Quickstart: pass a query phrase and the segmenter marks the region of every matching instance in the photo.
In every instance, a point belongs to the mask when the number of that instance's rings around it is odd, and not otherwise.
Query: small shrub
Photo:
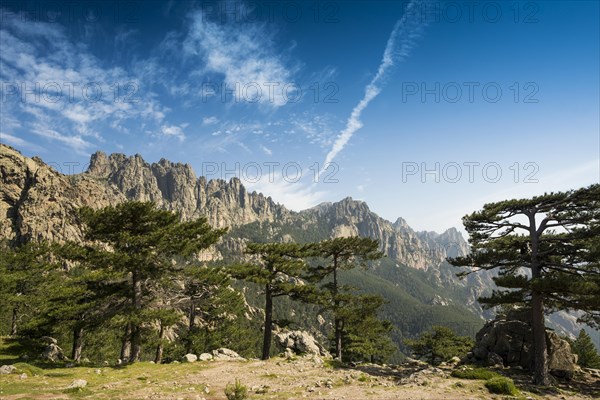
[[[361,382],[370,382],[371,380],[371,378],[367,375],[363,373],[363,374],[360,375],[357,380]]]
[[[228,400],[244,400],[248,398],[248,392],[247,387],[241,384],[237,378],[234,384],[227,384],[224,392]]]
[[[498,373],[484,368],[471,368],[465,369],[454,370],[451,375],[454,377],[462,379],[483,380],[488,380],[493,378],[502,377]]]
[[[514,396],[518,396],[519,392],[514,383],[511,379],[504,377],[497,377],[487,380],[485,383],[486,388],[491,392],[489,393],[498,394],[504,394]]]

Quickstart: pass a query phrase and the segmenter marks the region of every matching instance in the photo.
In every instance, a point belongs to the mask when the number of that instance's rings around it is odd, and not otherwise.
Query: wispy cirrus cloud
[[[293,71],[285,65],[280,54],[275,51],[271,35],[262,24],[246,22],[242,24],[231,21],[220,23],[210,21],[208,17],[200,11],[190,14],[191,24],[183,45],[184,52],[187,57],[197,58],[200,63],[200,68],[197,72],[201,74],[210,73],[216,73],[223,76],[223,83],[227,90],[232,90],[238,100],[279,107],[287,102],[283,88],[291,82]],[[256,95],[260,91],[261,96]]]
[[[37,152],[44,152],[45,149],[33,143],[27,141],[21,138],[4,132],[0,132],[0,143],[7,143],[11,145],[16,146],[20,148],[25,148]]]
[[[154,125],[158,128],[169,124],[164,120],[168,109],[161,104],[153,93],[143,90],[140,81],[121,67],[110,66],[92,54],[87,45],[68,36],[63,26],[55,23],[33,21],[17,15],[13,18],[5,18],[0,29],[0,79],[2,83],[2,119],[17,118],[23,123],[19,128],[42,137],[49,141],[58,142],[80,153],[93,149],[95,143],[104,143],[103,135],[107,128],[118,128],[119,133],[127,131],[126,124],[135,120],[134,125]],[[186,136],[175,134],[179,140]]]
[[[366,86],[364,96],[353,109],[347,121],[344,129],[339,133],[325,159],[324,164],[324,168],[331,163],[336,156],[341,152],[356,131],[362,128],[363,124],[361,120],[361,115],[371,102],[374,99],[379,95],[382,89],[389,71],[396,63],[400,62],[408,57],[412,48],[414,48],[416,39],[420,37],[425,21],[412,11],[424,2],[413,0],[406,6],[404,14],[396,23],[388,39],[381,62],[375,75],[368,85]]]

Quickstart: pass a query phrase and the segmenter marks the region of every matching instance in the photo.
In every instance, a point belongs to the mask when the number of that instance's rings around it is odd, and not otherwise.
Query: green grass
[[[488,369],[482,368],[469,368],[463,369],[454,370],[451,375],[456,378],[464,379],[479,380],[487,380],[495,378],[501,377],[501,375],[495,372]]]
[[[17,369],[14,373],[22,374],[24,373],[30,376],[38,376],[43,375],[46,373],[43,369],[33,365],[23,362],[18,362],[12,365]]]
[[[497,377],[487,380],[485,383],[486,388],[488,389],[490,393],[497,394],[504,394],[514,396],[518,396],[519,392],[514,383],[511,379],[504,377]]]

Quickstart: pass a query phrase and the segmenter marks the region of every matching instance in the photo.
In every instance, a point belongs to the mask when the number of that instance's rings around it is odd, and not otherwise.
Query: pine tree
[[[17,335],[20,327],[24,322],[23,317],[28,315],[30,320],[47,301],[41,288],[45,279],[45,275],[55,267],[50,261],[48,248],[48,244],[31,242],[15,247],[10,247],[7,242],[1,244],[2,257],[0,257],[0,298],[2,309],[10,312],[10,326],[9,333],[12,337]]]
[[[528,304],[532,311],[533,357],[534,383],[542,385],[549,385],[544,314],[558,310],[580,310],[584,312],[583,320],[591,324],[600,324],[600,256],[600,185],[593,185],[583,189],[547,194],[527,199],[503,201],[484,205],[483,209],[463,218],[464,225],[470,236],[472,251],[468,256],[448,260],[456,266],[471,267],[476,271],[498,269],[498,277],[493,279],[498,286],[510,289],[505,291],[495,291],[490,297],[479,299],[482,303],[492,306],[503,304]]]
[[[128,305],[121,310],[126,317],[126,323],[121,355],[128,358],[130,362],[139,361],[141,355],[142,325],[155,317],[147,311],[161,293],[160,280],[177,272],[174,259],[178,257],[188,258],[195,253],[212,245],[225,233],[227,229],[212,229],[204,217],[193,221],[181,222],[178,214],[169,211],[157,209],[153,203],[143,202],[126,202],[115,206],[111,206],[98,210],[82,208],[79,215],[86,226],[85,239],[92,243],[101,243],[94,248],[94,260],[97,267],[120,273],[127,281],[128,289],[127,293]]]
[[[579,334],[578,338],[572,343],[572,347],[573,351],[578,357],[577,363],[582,367],[600,369],[600,355],[597,351],[594,345],[590,336],[582,329]]]
[[[474,344],[472,338],[465,336],[457,336],[450,328],[442,326],[434,326],[431,331],[425,332],[417,340],[406,340],[405,343],[412,348],[414,357],[425,359],[428,363],[433,364],[444,361],[447,361],[456,356],[460,357],[466,355],[467,352],[471,350]]]
[[[306,277],[312,282],[322,282],[320,286],[320,293],[315,301],[326,309],[332,312],[334,317],[334,332],[335,356],[342,362],[343,343],[342,343],[344,319],[344,307],[352,298],[348,293],[350,288],[341,284],[339,280],[340,271],[352,269],[359,266],[366,267],[368,261],[382,258],[383,254],[378,251],[379,243],[369,238],[351,237],[343,237],[323,241],[312,247],[312,255],[325,260],[325,264],[311,269]]]
[[[265,304],[264,334],[261,358],[264,360],[269,359],[272,339],[273,315],[273,299],[280,296],[302,297],[312,289],[306,284],[300,278],[308,267],[302,257],[307,256],[307,247],[292,243],[251,243],[247,245],[246,253],[256,258],[256,262],[232,266],[231,273],[236,278],[255,283],[264,286]]]
[[[385,362],[397,349],[391,340],[390,335],[392,328],[392,324],[388,321],[379,319],[377,314],[385,301],[380,296],[372,295],[363,295],[361,296],[353,296],[349,300],[349,304],[341,311],[341,318],[344,324],[342,341],[344,354],[345,359],[354,361],[365,360],[369,360],[373,363],[376,362]]]

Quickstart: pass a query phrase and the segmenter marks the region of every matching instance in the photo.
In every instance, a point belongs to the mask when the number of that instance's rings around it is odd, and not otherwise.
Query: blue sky
[[[65,173],[82,171],[94,151],[140,154],[151,163],[163,158],[192,165],[198,175],[228,179],[237,174],[251,190],[261,191],[295,211],[348,196],[367,201],[373,211],[392,221],[401,216],[416,229],[441,231],[451,226],[460,227],[461,216],[481,207],[485,202],[583,186],[600,181],[599,5],[597,1],[472,2],[464,1],[285,1],[280,2],[204,1],[58,2],[2,1],[0,47],[1,114],[0,140],[30,156],[37,155]]]

